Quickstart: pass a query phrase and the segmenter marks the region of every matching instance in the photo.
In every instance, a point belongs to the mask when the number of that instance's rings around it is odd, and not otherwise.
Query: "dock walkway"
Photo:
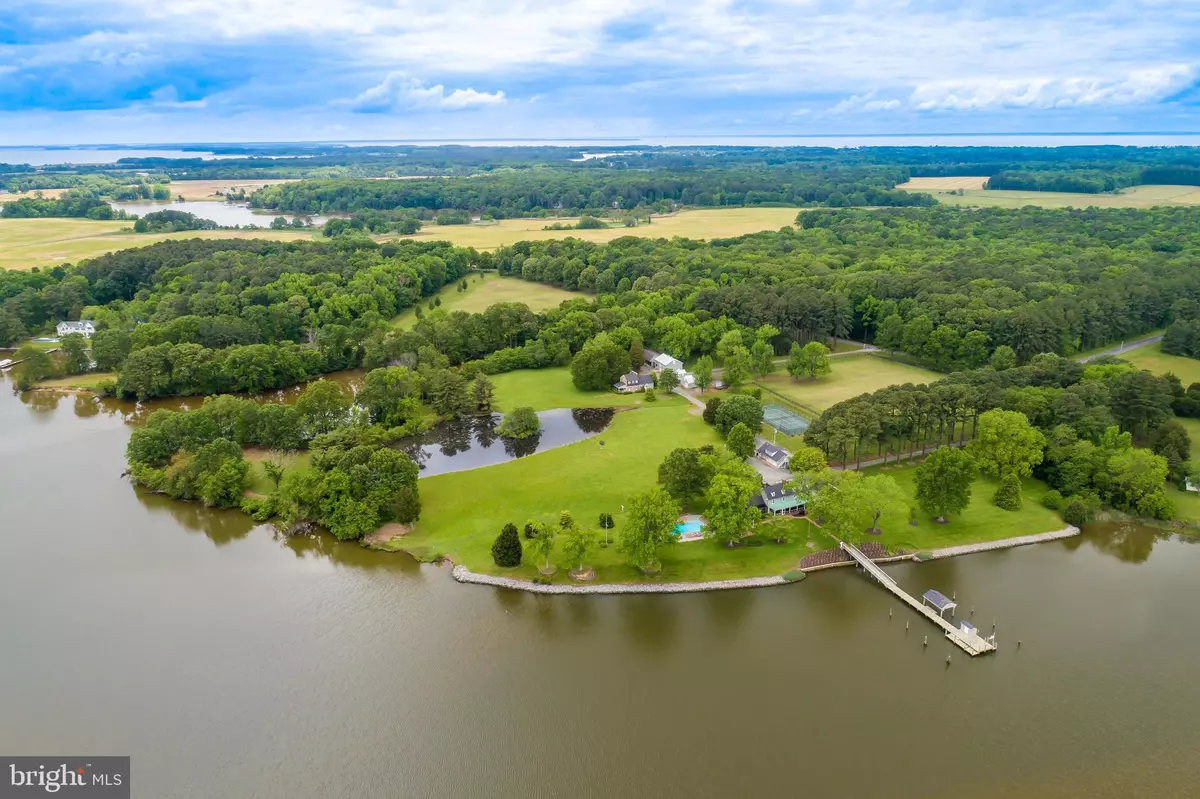
[[[845,542],[841,542],[840,547],[885,588],[897,596],[913,609],[944,630],[946,637],[972,656],[983,654],[994,651],[996,647],[990,642],[976,635],[968,636],[926,605],[903,590],[890,575],[885,572],[856,547]]]

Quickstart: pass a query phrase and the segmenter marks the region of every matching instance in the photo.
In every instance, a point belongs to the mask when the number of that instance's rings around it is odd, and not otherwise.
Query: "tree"
[[[504,568],[512,568],[520,565],[522,561],[522,547],[516,526],[511,523],[506,523],[492,545],[491,552],[495,565]]]
[[[466,378],[458,372],[447,369],[442,369],[434,372],[427,380],[426,391],[430,404],[437,413],[448,418],[455,418],[469,414],[474,406],[474,400],[468,389]]]
[[[797,449],[790,457],[788,467],[791,472],[800,474],[807,473],[819,473],[827,468],[827,463],[825,455],[818,447],[803,446]]]
[[[748,427],[753,431],[761,428],[763,414],[762,405],[760,401],[751,396],[738,394],[726,398],[719,403],[715,415],[715,425],[723,436],[727,436],[734,426],[740,422]]]
[[[674,531],[680,511],[679,505],[662,489],[654,488],[629,500],[627,517],[617,548],[629,564],[645,572],[655,571],[659,566],[657,551],[660,546],[673,544],[675,540]]]
[[[743,460],[750,457],[755,452],[755,436],[752,430],[743,423],[738,421],[731,429],[727,437],[726,444],[731,453]]]
[[[999,486],[993,496],[993,502],[996,506],[1006,510],[1015,511],[1020,509],[1022,502],[1020,480],[1015,472],[1007,472],[1001,479]]]
[[[272,452],[265,458],[261,462],[263,471],[272,482],[277,490],[286,470],[286,466],[281,454],[276,452]]]
[[[604,546],[609,545],[609,530],[611,530],[613,526],[613,516],[609,513],[600,513],[598,519],[599,526],[605,531],[605,537]]]
[[[28,336],[28,330],[17,315],[11,312],[0,309],[0,347],[8,347]]]
[[[606,333],[601,333],[586,342],[570,364],[573,383],[578,390],[591,391],[608,389],[619,380],[620,376],[629,370],[631,357],[628,352],[613,342]]]
[[[553,550],[558,529],[556,525],[544,524],[538,528],[532,545],[534,550],[545,565],[538,568],[543,575],[551,575],[555,570],[550,564],[550,557]]]
[[[701,461],[699,450],[688,448],[676,448],[669,453],[660,465],[658,471],[658,481],[671,496],[682,504],[686,506],[692,498],[703,494],[707,486],[710,476]]]
[[[1137,435],[1157,426],[1172,416],[1173,393],[1169,381],[1143,370],[1131,370],[1119,375],[1111,382],[1111,408],[1122,429],[1130,431]]]
[[[421,381],[420,377],[405,367],[385,367],[370,371],[355,398],[356,403],[367,410],[370,422],[388,427],[397,427],[421,416],[422,410],[419,400]]]
[[[491,412],[494,400],[494,384],[483,374],[479,374],[475,379],[473,387],[473,393],[476,410],[485,413]]]
[[[751,361],[749,352],[743,347],[738,346],[731,349],[725,359],[722,375],[725,383],[732,388],[736,388],[746,382],[750,375],[750,369]]]
[[[1001,345],[996,348],[992,354],[990,361],[991,365],[995,371],[1005,371],[1015,367],[1017,362],[1016,354],[1012,347],[1005,345]]]
[[[585,557],[595,544],[595,539],[593,534],[575,522],[569,512],[565,511],[560,516],[559,528],[563,539],[564,552],[570,561],[578,564],[572,576],[581,577],[585,575]]]
[[[762,481],[758,473],[744,463],[734,462],[724,464],[711,481],[707,492],[708,506],[706,513],[707,523],[704,533],[727,547],[732,547],[739,543],[746,532],[750,530],[761,516],[761,512],[750,504],[751,498],[762,490]]]
[[[1172,480],[1178,481],[1183,480],[1190,456],[1190,438],[1185,427],[1176,420],[1172,419],[1156,428],[1150,438],[1150,448],[1156,454],[1165,458],[1168,466],[1168,472]]]
[[[788,371],[794,378],[806,377],[813,378],[819,378],[831,373],[831,363],[829,357],[830,349],[818,341],[812,341],[800,347],[794,342],[789,356]]]
[[[91,342],[92,356],[96,363],[97,369],[101,371],[112,371],[120,368],[131,350],[131,340],[129,334],[123,330],[110,328],[98,331],[93,336]]]
[[[925,462],[918,466],[915,473],[916,485],[916,498],[922,509],[935,518],[938,523],[945,523],[947,515],[962,513],[970,503],[971,485],[975,477],[976,466],[973,457],[961,449],[949,447],[941,447],[928,456]]]
[[[63,355],[63,363],[66,373],[70,375],[82,374],[88,371],[91,365],[91,359],[88,349],[88,340],[81,334],[75,333],[61,337],[61,348]]]
[[[640,338],[632,339],[628,349],[629,355],[630,368],[635,371],[639,370],[643,364],[645,359],[643,342]]]
[[[657,388],[665,392],[670,392],[679,385],[679,377],[677,372],[672,369],[663,369],[657,375]]]
[[[707,355],[702,355],[695,363],[693,367],[693,374],[697,384],[703,393],[712,382],[714,366],[713,359]]]
[[[807,504],[809,516],[819,520],[823,528],[837,538],[853,542],[861,540],[864,533],[878,534],[878,522],[883,513],[906,503],[907,498],[891,475],[873,475],[868,477],[859,472],[827,470],[820,475],[813,475],[794,482],[794,489],[811,497]]]
[[[771,345],[767,341],[759,340],[754,343],[750,349],[750,366],[751,370],[755,375],[762,376],[766,375],[774,370],[774,351]]]
[[[500,424],[497,428],[497,432],[502,436],[517,439],[524,439],[538,434],[540,430],[540,420],[532,408],[527,406],[515,408],[504,416]]]
[[[721,397],[711,397],[706,401],[702,416],[703,420],[710,425],[716,425],[717,421],[717,414],[723,401]]]
[[[904,326],[904,319],[898,314],[891,314],[883,319],[876,328],[875,345],[890,351],[900,349],[903,342]]]
[[[1032,472],[1032,467],[1042,462],[1045,438],[1041,432],[1031,426],[1027,417],[1021,412],[995,409],[981,414],[976,425],[976,437],[968,444],[968,450],[975,459],[981,470],[990,475],[1002,477],[1010,473],[1020,477],[1029,476]]]
[[[329,380],[321,379],[309,384],[296,403],[296,408],[310,436],[314,436],[329,432],[345,423],[352,401],[339,384]]]

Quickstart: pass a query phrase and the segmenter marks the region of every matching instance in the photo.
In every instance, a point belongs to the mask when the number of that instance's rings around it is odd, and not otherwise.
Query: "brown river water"
[[[134,797],[505,796],[614,796],[1021,797],[1200,797],[1200,540],[1130,526],[1098,526],[1077,539],[926,564],[887,567],[909,590],[953,592],[983,631],[996,619],[1000,651],[973,661],[854,569],[831,570],[782,588],[677,596],[545,597],[454,583],[447,569],[322,538],[281,541],[243,516],[142,494],[122,478],[128,407],[39,392],[18,397],[0,385],[0,753],[131,755]]]

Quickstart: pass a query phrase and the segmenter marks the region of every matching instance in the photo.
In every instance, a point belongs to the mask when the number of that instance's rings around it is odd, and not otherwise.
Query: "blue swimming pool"
[[[676,525],[675,530],[675,535],[681,535],[691,533],[697,533],[702,532],[705,523],[701,521],[687,521]]]

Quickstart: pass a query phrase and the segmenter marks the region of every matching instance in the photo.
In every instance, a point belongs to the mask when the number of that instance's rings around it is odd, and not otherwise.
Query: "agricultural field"
[[[620,226],[602,229],[580,230],[543,230],[547,225],[558,223],[574,223],[574,219],[509,219],[486,223],[446,226],[429,225],[409,238],[449,241],[456,245],[488,250],[522,241],[556,239],[571,237],[594,242],[606,242],[624,236],[651,238],[683,237],[697,239],[707,239],[731,237],[768,230],[776,230],[794,222],[799,208],[759,208],[742,208],[685,210],[669,216],[654,217],[652,224],[642,224],[632,228]]]
[[[698,446],[719,441],[715,432],[681,403],[645,407],[616,415],[610,428],[601,436],[500,465],[422,479],[420,484],[423,512],[414,532],[392,541],[389,547],[409,551],[422,560],[445,556],[475,571],[524,578],[536,577],[536,558],[527,546],[523,565],[513,569],[500,569],[491,561],[490,546],[504,524],[511,521],[521,527],[528,520],[554,522],[562,510],[569,510],[580,524],[595,528],[600,512],[612,513],[616,522],[611,541],[615,541],[625,520],[620,508],[631,496],[655,486],[658,463],[677,446]],[[798,537],[787,545],[766,544],[729,550],[709,541],[679,544],[661,550],[663,569],[656,582],[689,581],[783,574],[811,550],[805,535],[807,524]],[[642,582],[646,578],[625,563],[614,545],[593,550],[587,561],[596,570],[596,582]],[[565,573],[572,566],[557,549],[550,560],[559,570],[556,580],[567,580]]]
[[[951,193],[951,188],[922,188],[914,185],[914,180],[944,180],[940,179],[916,179],[896,187],[900,189],[930,192],[939,202],[956,205],[1018,208],[1030,205],[1050,208],[1083,207],[1116,208],[1148,208],[1156,206],[1185,206],[1200,205],[1200,186],[1148,185],[1131,187],[1112,194],[1093,194],[1058,192],[964,189],[962,194]]]
[[[449,284],[442,288],[436,296],[442,301],[440,309],[448,311],[482,312],[492,305],[503,302],[522,302],[535,312],[555,307],[565,300],[576,298],[591,298],[587,295],[512,277],[502,277],[492,274],[480,273],[468,276],[468,288],[464,291],[458,291],[458,284]],[[416,316],[411,308],[393,319],[393,325],[402,329],[408,329],[416,323]],[[422,298],[426,303],[433,298]]]
[[[1138,368],[1149,371],[1155,375],[1175,374],[1180,380],[1185,388],[1195,382],[1200,382],[1200,359],[1196,359],[1162,353],[1161,342],[1154,342],[1122,353],[1118,357],[1131,363]]]
[[[1066,526],[1058,514],[1042,505],[1042,499],[1049,489],[1044,482],[1031,478],[1022,479],[1022,507],[1016,511],[1006,511],[994,505],[992,499],[1000,480],[982,475],[973,483],[970,504],[963,514],[949,517],[946,524],[939,524],[918,509],[918,522],[916,526],[909,524],[908,507],[897,507],[884,514],[879,525],[884,533],[875,540],[889,548],[922,551],[1054,531]],[[915,465],[873,467],[862,470],[868,474],[885,473],[893,477],[907,496],[912,506],[916,506]]]
[[[646,403],[644,393],[620,394],[610,391],[589,392],[579,390],[573,385],[569,367],[558,367],[532,370],[521,370],[489,376],[495,386],[495,406],[498,411],[504,411],[523,406],[531,407],[536,411],[560,408],[656,406],[687,404],[684,399],[673,394],[658,393],[656,403]]]
[[[824,378],[795,380],[784,371],[777,371],[758,379],[756,384],[764,388],[763,403],[771,403],[771,391],[782,395],[815,416],[829,407],[844,400],[889,386],[907,383],[929,383],[942,377],[937,372],[874,355],[865,354],[831,359],[831,373]]]
[[[226,191],[244,188],[248,194],[266,186],[292,182],[294,179],[260,179],[258,180],[176,180],[167,185],[171,192],[173,198],[179,195],[183,196],[185,200],[194,201],[214,200],[223,196]]]
[[[946,191],[959,189],[966,190],[982,190],[988,178],[987,176],[956,176],[954,177],[913,177],[907,183],[896,185],[897,189],[909,191],[926,192]]]
[[[133,234],[130,221],[100,221],[80,219],[44,218],[40,219],[0,219],[0,269],[28,270],[34,267],[47,267],[76,262],[118,250],[145,246],[168,239],[203,238],[264,238],[284,240],[311,239],[314,235],[311,231],[237,230],[187,231],[165,234]]]

